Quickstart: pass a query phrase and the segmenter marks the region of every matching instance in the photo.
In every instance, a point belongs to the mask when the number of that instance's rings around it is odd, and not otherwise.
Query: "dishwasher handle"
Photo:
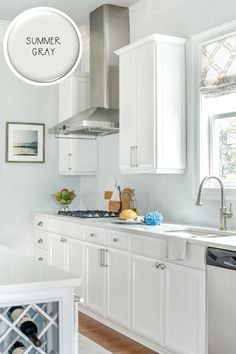
[[[214,248],[209,247],[207,250],[206,259],[206,263],[207,265],[226,269],[235,270],[236,272],[236,251],[232,251]]]

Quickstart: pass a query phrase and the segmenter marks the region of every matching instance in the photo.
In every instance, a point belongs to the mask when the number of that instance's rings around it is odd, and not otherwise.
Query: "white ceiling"
[[[124,6],[130,6],[139,1],[140,0],[77,0],[0,0],[0,20],[11,20],[17,15],[23,11],[30,8],[39,6],[43,6],[54,7],[58,9],[63,11],[72,17],[78,24],[82,24],[88,17],[89,12],[90,12],[97,7],[105,3],[109,3]]]

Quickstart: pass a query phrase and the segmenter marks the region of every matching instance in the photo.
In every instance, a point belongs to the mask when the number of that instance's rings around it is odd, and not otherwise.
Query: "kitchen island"
[[[0,353],[7,354],[17,341],[21,343],[24,349],[24,353],[44,354],[53,352],[57,354],[76,353],[75,349],[74,300],[74,287],[79,287],[81,283],[81,279],[77,277],[22,255],[13,250],[0,245],[0,349]],[[29,319],[36,325],[38,331],[37,336],[41,343],[40,347],[36,348],[30,340],[22,331],[21,324],[26,316]],[[9,315],[11,309],[16,307],[21,309],[21,313],[17,318],[13,319]]]

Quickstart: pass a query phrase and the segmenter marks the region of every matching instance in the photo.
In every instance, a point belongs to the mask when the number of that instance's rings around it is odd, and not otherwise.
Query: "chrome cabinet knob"
[[[90,237],[94,238],[96,236],[95,233],[90,233]]]
[[[61,239],[62,244],[63,243],[67,242],[67,239],[63,237]]]
[[[43,261],[43,257],[39,257],[38,260],[38,261],[42,262]]]
[[[37,226],[42,227],[43,226],[43,222],[41,221],[40,220],[37,224]]]
[[[43,244],[43,239],[41,238],[36,242],[39,244]]]
[[[156,262],[155,265],[156,268],[159,269],[161,264],[158,262]]]
[[[117,238],[113,238],[113,242],[118,242],[120,240]]]

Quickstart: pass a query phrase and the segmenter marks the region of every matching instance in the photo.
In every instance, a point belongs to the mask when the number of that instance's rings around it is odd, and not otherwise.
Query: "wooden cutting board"
[[[126,209],[130,209],[130,204],[132,197],[132,190],[129,188],[124,188],[126,189],[122,190],[121,195],[121,211],[125,210]]]

